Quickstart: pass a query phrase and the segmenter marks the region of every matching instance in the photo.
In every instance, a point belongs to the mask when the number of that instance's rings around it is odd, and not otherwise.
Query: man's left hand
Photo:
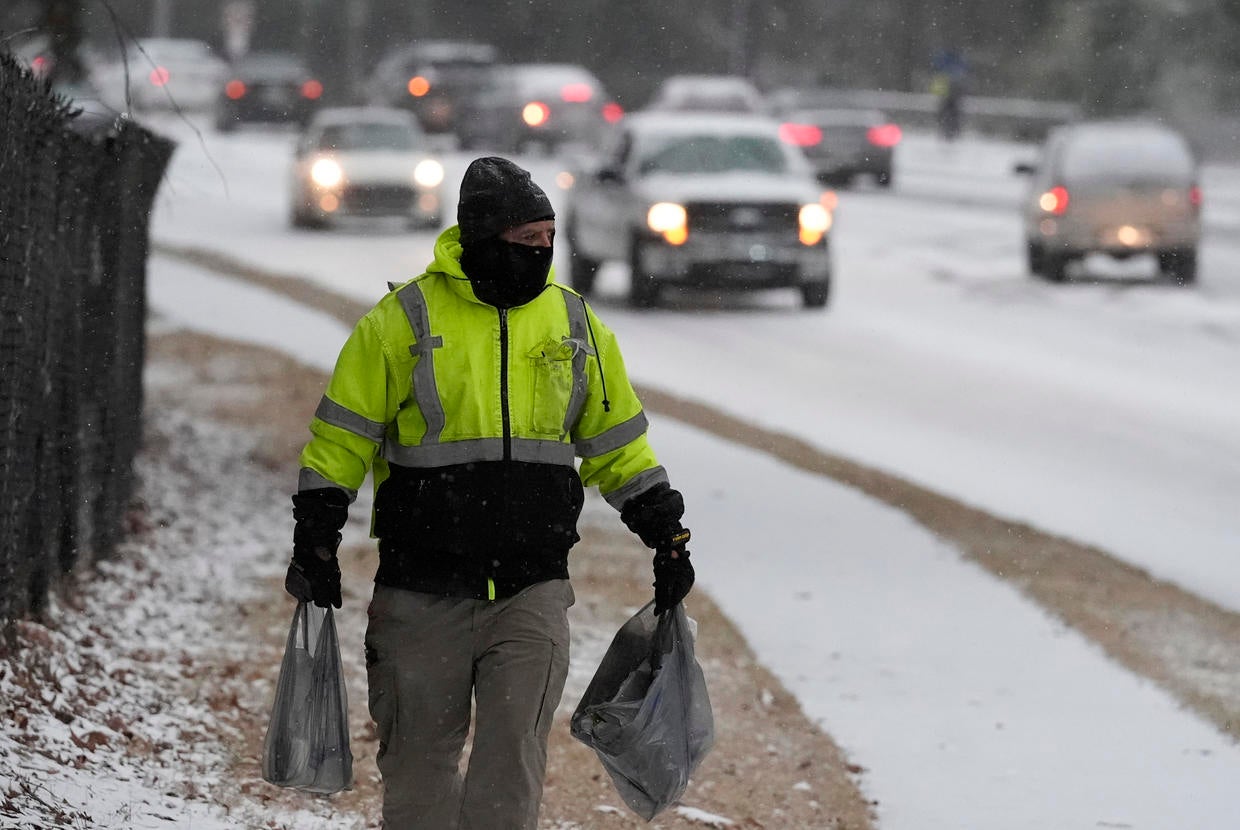
[[[689,551],[684,549],[657,550],[653,561],[655,604],[654,612],[657,616],[674,607],[684,599],[691,589],[695,580],[694,568],[689,560]]]

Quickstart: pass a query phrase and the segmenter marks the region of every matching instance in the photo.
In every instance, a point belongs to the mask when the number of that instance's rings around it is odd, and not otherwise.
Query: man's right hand
[[[286,575],[285,590],[301,602],[311,602],[320,607],[342,607],[341,574],[336,554],[341,538],[340,530],[347,520],[349,498],[343,491],[331,487],[302,491],[293,496],[295,525],[294,532],[294,552]]]

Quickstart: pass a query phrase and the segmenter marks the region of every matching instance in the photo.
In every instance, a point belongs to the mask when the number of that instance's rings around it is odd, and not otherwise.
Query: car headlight
[[[319,158],[311,167],[310,175],[315,184],[323,188],[332,188],[340,184],[344,178],[343,170],[337,161],[330,158]]]
[[[413,178],[418,185],[427,188],[437,187],[444,179],[444,168],[437,160],[427,159],[418,163],[414,169]]]
[[[653,231],[662,235],[667,242],[674,245],[681,245],[687,238],[687,214],[684,206],[675,203],[665,202],[653,204],[648,210],[646,219],[648,227]]]
[[[832,226],[833,222],[832,213],[821,203],[821,202],[802,205],[799,212],[799,237],[801,242],[806,245],[813,245],[818,243]]]
[[[550,114],[550,110],[547,105],[539,101],[528,102],[523,108],[522,113],[522,119],[528,126],[537,128],[545,125],[549,118]]]

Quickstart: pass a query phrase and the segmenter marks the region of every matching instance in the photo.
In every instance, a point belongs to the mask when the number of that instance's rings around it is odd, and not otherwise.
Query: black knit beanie
[[[547,195],[532,179],[530,173],[507,159],[499,157],[483,157],[475,160],[469,165],[462,180],[457,215],[462,245],[496,236],[511,227],[534,221],[553,219],[555,215]]]

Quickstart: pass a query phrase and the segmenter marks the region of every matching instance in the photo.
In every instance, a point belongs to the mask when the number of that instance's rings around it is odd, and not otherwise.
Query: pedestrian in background
[[[341,607],[341,583],[336,553],[349,507],[369,470],[376,486],[372,532],[378,538],[379,558],[366,637],[370,713],[377,724],[385,827],[396,830],[535,830],[546,768],[548,734],[567,678],[569,637],[567,611],[574,601],[567,564],[584,498],[583,486],[596,487],[646,545],[652,549],[656,614],[680,603],[695,581],[681,519],[684,505],[647,441],[647,421],[614,336],[580,295],[552,280],[555,214],[545,193],[522,168],[503,158],[486,157],[471,162],[461,184],[456,225],[440,234],[427,272],[394,289],[360,320],[345,345],[310,426],[294,507],[294,549],[285,588],[299,600]],[[476,707],[473,744],[464,776],[457,769],[471,723],[471,700]]]
[[[948,141],[954,141],[960,134],[962,127],[964,102],[968,85],[968,65],[963,55],[954,50],[947,50],[936,55],[933,61],[932,92],[937,98],[937,119],[940,136]]]

